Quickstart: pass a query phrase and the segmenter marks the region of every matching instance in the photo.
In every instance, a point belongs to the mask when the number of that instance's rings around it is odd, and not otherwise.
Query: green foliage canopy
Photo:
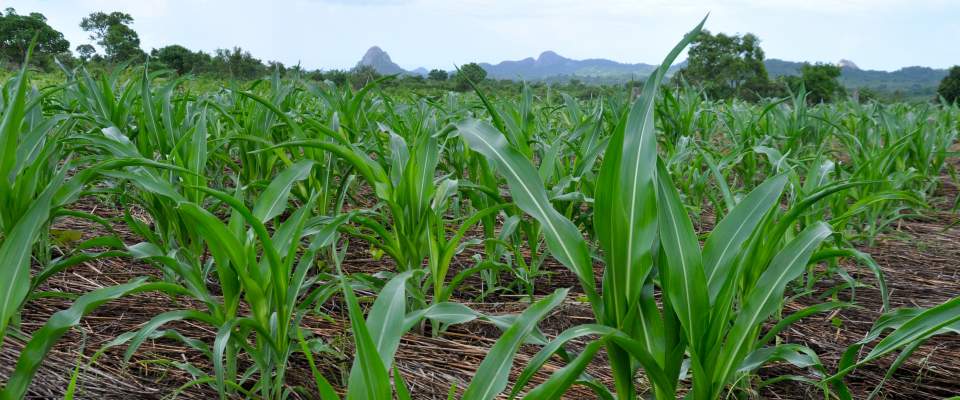
[[[764,63],[764,53],[759,44],[760,40],[754,35],[749,33],[742,36],[719,33],[715,35],[703,30],[692,43],[688,53],[687,66],[682,69],[680,75],[689,82],[702,87],[708,96],[715,99],[743,98],[756,99],[765,95],[770,90],[770,83]]]
[[[250,51],[246,51],[239,47],[235,47],[231,50],[225,49],[218,49],[215,54],[211,62],[211,69],[218,74],[229,76],[235,79],[252,79],[258,77],[266,72],[266,66],[258,59],[251,55]]]
[[[814,103],[831,102],[845,96],[845,91],[839,80],[841,73],[841,68],[835,65],[822,63],[815,64],[805,64],[801,69],[801,77],[804,85],[809,94],[808,100]]]
[[[438,81],[446,81],[448,78],[448,74],[446,71],[439,69],[433,69],[428,72],[428,79]]]
[[[942,80],[938,87],[937,94],[949,103],[957,102],[960,98],[960,66],[953,66],[949,71],[948,75]]]
[[[84,31],[90,32],[90,39],[96,41],[104,50],[108,59],[114,62],[123,62],[145,55],[140,48],[140,40],[138,34],[129,25],[133,23],[133,17],[127,13],[117,12],[106,13],[102,12],[95,12],[82,19],[80,26]]]
[[[180,45],[170,45],[159,49],[155,49],[151,51],[151,56],[161,63],[170,68],[176,70],[178,74],[182,74],[194,71],[198,71],[209,65],[211,58],[208,54],[201,52],[194,52]]]
[[[70,43],[64,38],[63,34],[48,25],[46,17],[39,13],[31,13],[27,15],[20,15],[12,8],[7,8],[5,13],[0,11],[0,60],[17,65],[24,59],[28,48],[34,36],[38,36],[33,55],[33,64],[42,66],[48,63],[53,56],[63,54],[69,51]]]
[[[457,82],[457,90],[466,90],[470,88],[469,82],[478,83],[484,80],[488,74],[478,63],[469,63],[460,67],[458,72],[456,73],[455,78]]]

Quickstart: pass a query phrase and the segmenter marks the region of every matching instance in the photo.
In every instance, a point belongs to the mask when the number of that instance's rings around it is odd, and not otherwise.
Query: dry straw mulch
[[[955,217],[949,213],[938,213],[928,220],[905,221],[894,231],[879,238],[875,246],[866,249],[884,269],[894,307],[931,306],[960,295],[960,227],[954,227]],[[94,364],[80,368],[77,398],[117,399],[142,398],[163,398],[191,379],[189,375],[168,365],[170,361],[189,362],[211,369],[202,356],[165,339],[146,342],[128,363],[123,361],[123,346],[110,350]],[[411,333],[402,340],[396,363],[416,399],[445,399],[452,385],[463,388],[498,335],[497,328],[478,322],[453,328],[439,339]],[[108,303],[83,320],[82,324],[64,337],[47,359],[30,388],[30,398],[61,398],[74,368],[116,336],[139,328],[156,314],[183,306],[164,296],[146,293]],[[960,394],[960,336],[946,335],[927,342],[884,386],[882,398],[937,399]],[[813,348],[831,369],[846,346],[862,338],[879,315],[881,302],[877,289],[859,288],[856,292],[857,308],[844,309],[838,313],[809,317],[781,334],[784,341],[804,344]],[[108,259],[87,263],[53,277],[42,289],[77,294],[131,280],[136,276],[158,275],[154,267],[122,259]],[[310,318],[303,324],[345,355],[341,357],[324,356],[319,361],[327,376],[345,376],[350,366],[351,341],[342,310],[335,300],[328,310],[333,318]],[[547,335],[555,335],[567,327],[591,321],[589,306],[577,302],[575,293],[542,324]],[[23,314],[22,330],[32,333],[53,313],[68,306],[68,300],[48,298],[28,302]],[[476,290],[466,287],[460,300],[487,314],[516,313],[527,306],[508,297],[488,297],[485,303],[470,303]],[[854,373],[847,380],[857,396],[862,398],[879,383],[892,358]],[[761,389],[758,398],[819,398],[823,395],[807,385],[785,382]],[[347,270],[372,272],[391,268],[388,261],[372,259],[361,244],[354,244],[348,259]],[[545,267],[554,274],[539,281],[538,294],[547,293],[558,287],[575,287],[573,276],[556,264],[548,261]],[[9,335],[0,352],[0,378],[8,375],[24,343]],[[172,325],[189,337],[210,340],[215,334],[210,327],[183,322]],[[289,381],[309,387],[312,379],[303,359],[293,358]],[[58,223],[57,228],[80,230],[90,237],[103,229],[82,220],[67,220]],[[207,387],[194,387],[183,392],[178,399],[208,399],[216,395]],[[118,213],[89,199],[78,206],[106,217],[115,217]],[[805,373],[779,364],[762,369],[761,377]],[[538,349],[524,346],[516,360],[513,373],[514,378]],[[602,356],[587,371],[602,381],[611,381]],[[875,283],[869,270],[850,264],[850,273],[867,285]],[[534,380],[539,382],[563,364],[553,359]],[[566,397],[573,399],[595,398],[587,389],[575,388]],[[815,300],[804,300],[788,303],[786,312],[799,309]],[[117,227],[129,244],[138,240]],[[835,317],[842,323],[838,329],[831,320]],[[646,387],[640,376],[639,387]]]

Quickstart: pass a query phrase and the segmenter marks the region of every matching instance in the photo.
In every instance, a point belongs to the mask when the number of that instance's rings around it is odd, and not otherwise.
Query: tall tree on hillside
[[[90,38],[103,48],[107,58],[113,62],[122,62],[144,56],[143,52],[140,48],[140,40],[138,34],[130,26],[134,20],[129,14],[118,12],[107,13],[101,12],[95,12],[82,19],[80,26],[84,31],[90,32]]]
[[[845,95],[844,87],[840,84],[839,79],[841,72],[841,68],[835,65],[820,63],[812,64],[806,63],[801,68],[801,75],[802,81],[808,93],[808,101],[813,103],[830,102],[840,99]]]
[[[714,35],[704,29],[691,44],[688,53],[687,65],[682,69],[679,75],[689,83],[702,87],[708,96],[716,99],[741,98],[754,99],[765,96],[769,92],[771,85],[764,63],[764,53],[759,44],[760,40],[754,35],[749,33],[742,36],[719,33]]]
[[[34,37],[37,36],[37,42],[33,52],[32,64],[44,67],[48,66],[53,57],[58,55],[69,56],[70,43],[64,37],[62,33],[48,25],[46,17],[39,13],[31,13],[27,15],[20,15],[12,8],[7,8],[4,12],[0,12],[0,59],[9,63],[18,64],[23,61],[29,46]]]
[[[946,102],[951,103],[960,101],[960,66],[953,66],[949,71],[947,76],[943,78],[938,87],[937,94],[945,100]]]

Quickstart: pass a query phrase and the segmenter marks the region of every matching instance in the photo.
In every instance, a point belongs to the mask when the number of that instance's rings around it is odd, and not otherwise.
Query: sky
[[[144,50],[175,44],[209,52],[219,48],[242,47],[264,61],[275,60],[288,65],[300,64],[306,69],[351,69],[370,46],[377,45],[389,53],[394,62],[409,70],[418,67],[450,69],[468,62],[495,62],[533,57],[548,49],[573,59],[603,58],[632,63],[657,63],[682,36],[709,13],[706,28],[713,32],[757,34],[767,57],[796,61],[836,62],[847,58],[863,69],[893,70],[916,65],[944,68],[960,63],[960,0],[487,0],[233,0],[0,0],[0,9],[12,7],[19,13],[42,12],[50,25],[64,33],[72,47],[91,41],[78,26],[81,19],[93,11],[123,11],[132,15]]]

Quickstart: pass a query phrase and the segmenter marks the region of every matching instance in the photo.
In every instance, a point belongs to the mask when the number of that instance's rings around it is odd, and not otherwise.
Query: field
[[[76,68],[62,82],[36,81],[27,68],[4,81],[0,149],[0,398],[152,398],[547,399],[892,398],[937,399],[960,395],[960,223],[956,174],[960,108],[955,104],[808,103],[805,92],[754,103],[708,100],[693,87],[661,85],[666,69],[658,69],[642,88],[581,99],[550,89],[502,93],[478,84],[472,92],[420,94],[386,87],[390,76],[356,89],[277,75],[253,82],[198,83],[171,73],[140,67],[100,75]],[[668,67],[694,34],[690,33],[662,62]]]

